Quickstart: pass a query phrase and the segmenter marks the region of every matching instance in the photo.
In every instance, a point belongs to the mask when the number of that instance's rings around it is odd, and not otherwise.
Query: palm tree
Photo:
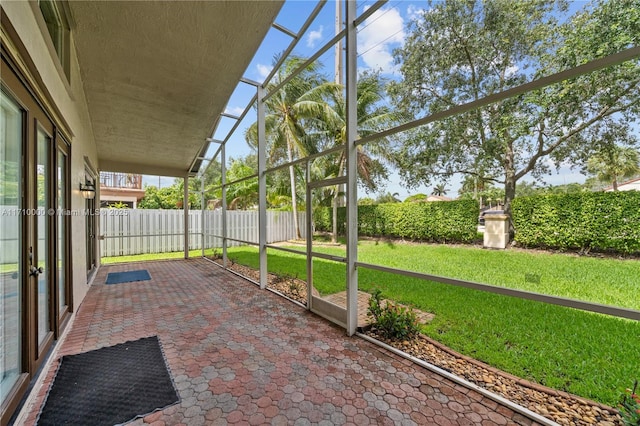
[[[398,199],[399,193],[395,192],[393,194],[387,191],[388,192],[379,195],[376,199],[376,204],[397,203],[401,201]]]
[[[258,178],[251,178],[253,179],[244,180],[228,187],[227,192],[227,202],[230,210],[254,208],[258,205]],[[227,173],[229,181],[235,181],[253,175],[255,170],[255,155],[249,155],[244,158],[233,159]]]
[[[357,125],[358,137],[365,137],[379,132],[390,127],[399,120],[399,115],[382,103],[384,90],[384,82],[377,73],[365,73],[359,77],[357,85]],[[388,161],[387,150],[382,146],[389,141],[385,137],[376,142],[368,144],[367,150],[362,145],[358,146],[356,167],[360,181],[368,190],[374,191],[377,187],[380,180],[385,179],[388,175],[383,161]],[[328,101],[332,107],[334,113],[326,124],[327,139],[336,145],[345,145],[347,121],[346,116],[346,105],[342,86],[338,86]],[[337,215],[338,199],[345,193],[336,185],[333,196],[333,223],[332,242],[337,241]],[[331,177],[343,175],[346,167],[346,151],[341,151],[337,166],[334,170],[335,176],[326,176]]]
[[[433,189],[432,195],[439,196],[443,196],[447,194],[447,190],[444,184],[437,184]]]
[[[317,151],[316,143],[317,139],[312,133],[313,129],[323,122],[328,120],[328,107],[323,98],[329,92],[334,90],[334,83],[327,83],[326,79],[318,72],[320,64],[315,62],[293,78],[265,102],[266,115],[265,120],[265,127],[269,156],[272,161],[285,155],[289,162]],[[293,56],[286,60],[282,67],[277,72],[272,82],[267,85],[266,91],[270,92],[278,84],[285,79],[304,62],[303,58]],[[297,238],[301,238],[298,216],[295,170],[293,164],[289,169],[292,207]],[[245,134],[247,141],[255,147],[257,143],[257,123],[253,123],[247,130]]]
[[[587,171],[597,176],[600,181],[611,182],[614,191],[618,190],[619,179],[632,177],[640,173],[640,156],[637,149],[626,147],[621,147],[615,144],[594,154],[587,162]]]

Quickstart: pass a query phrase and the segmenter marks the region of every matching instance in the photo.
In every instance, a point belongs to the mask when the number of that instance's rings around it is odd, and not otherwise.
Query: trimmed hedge
[[[512,214],[515,230],[514,241],[527,247],[535,247],[607,252],[611,251],[629,254],[640,253],[640,191],[620,191],[618,192],[595,192],[525,197],[518,197],[512,201]]]
[[[441,202],[390,203],[374,205],[358,206],[358,217],[359,235],[368,236],[378,236],[435,242],[452,242],[467,243],[472,242],[476,239],[479,210],[476,202],[472,200],[458,200],[460,201]],[[316,211],[314,215],[316,230],[330,232],[332,228],[332,208],[324,208]],[[344,207],[338,209],[338,232],[344,236],[345,230],[345,215],[346,211]]]

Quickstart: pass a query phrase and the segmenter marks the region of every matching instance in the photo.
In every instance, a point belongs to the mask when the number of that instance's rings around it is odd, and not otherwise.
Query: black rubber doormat
[[[134,270],[136,271],[116,272],[107,274],[106,284],[116,284],[130,282],[150,280],[151,278],[149,272],[146,270]]]
[[[157,335],[80,354],[62,357],[60,365],[38,420],[37,425],[112,425],[126,422],[176,403],[179,399],[163,355]]]

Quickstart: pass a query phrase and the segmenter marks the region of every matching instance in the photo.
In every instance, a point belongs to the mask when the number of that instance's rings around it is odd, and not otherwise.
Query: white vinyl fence
[[[105,257],[152,253],[184,251],[184,212],[180,210],[129,209],[125,211],[119,211],[119,215],[101,215],[100,219],[101,237],[101,256]],[[227,237],[232,239],[258,243],[258,211],[227,211]],[[292,212],[267,211],[267,244],[296,238]],[[205,210],[204,215],[204,226],[205,248],[222,247],[222,211]],[[189,249],[202,249],[202,210],[189,211]],[[303,211],[298,215],[301,234],[305,234],[305,215]],[[227,246],[236,246],[242,244],[229,240]]]
[[[6,206],[0,206],[0,258],[2,264],[15,264],[19,263],[22,253],[20,243],[20,229],[24,214],[36,215],[38,229],[44,229],[45,225],[45,221],[49,216],[47,210],[40,208],[27,213],[15,206]],[[44,234],[38,234],[38,247],[33,249],[41,253],[45,251],[46,240]],[[22,247],[22,250],[27,250],[27,247]],[[28,244],[24,241],[23,244]]]
[[[22,219],[18,211],[17,206],[0,206],[0,251],[1,249],[0,259],[2,259],[2,263],[11,264],[17,264],[22,253],[20,249],[19,233],[20,225]]]

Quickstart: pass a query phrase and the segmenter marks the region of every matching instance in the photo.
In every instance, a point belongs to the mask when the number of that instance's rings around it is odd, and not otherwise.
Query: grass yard
[[[640,374],[640,322],[615,318],[556,306],[359,268],[360,289],[368,291],[377,286],[387,297],[436,314],[435,320],[423,328],[424,333],[458,351],[523,378],[615,406],[621,394]],[[403,244],[361,242],[359,246],[359,260],[363,262],[459,278],[631,308],[640,310],[640,261],[586,258],[569,255],[519,251],[494,251],[461,246]],[[324,295],[344,290],[345,265],[319,259],[314,259],[314,285]],[[304,256],[269,249],[268,254],[268,271],[306,277]],[[229,247],[229,254],[236,262],[257,268],[257,249],[253,247]],[[317,251],[340,255],[344,253],[344,247],[316,247]],[[539,284],[524,277],[539,276]]]
[[[10,263],[6,264],[0,264],[0,273],[18,272],[19,267],[17,263]]]

